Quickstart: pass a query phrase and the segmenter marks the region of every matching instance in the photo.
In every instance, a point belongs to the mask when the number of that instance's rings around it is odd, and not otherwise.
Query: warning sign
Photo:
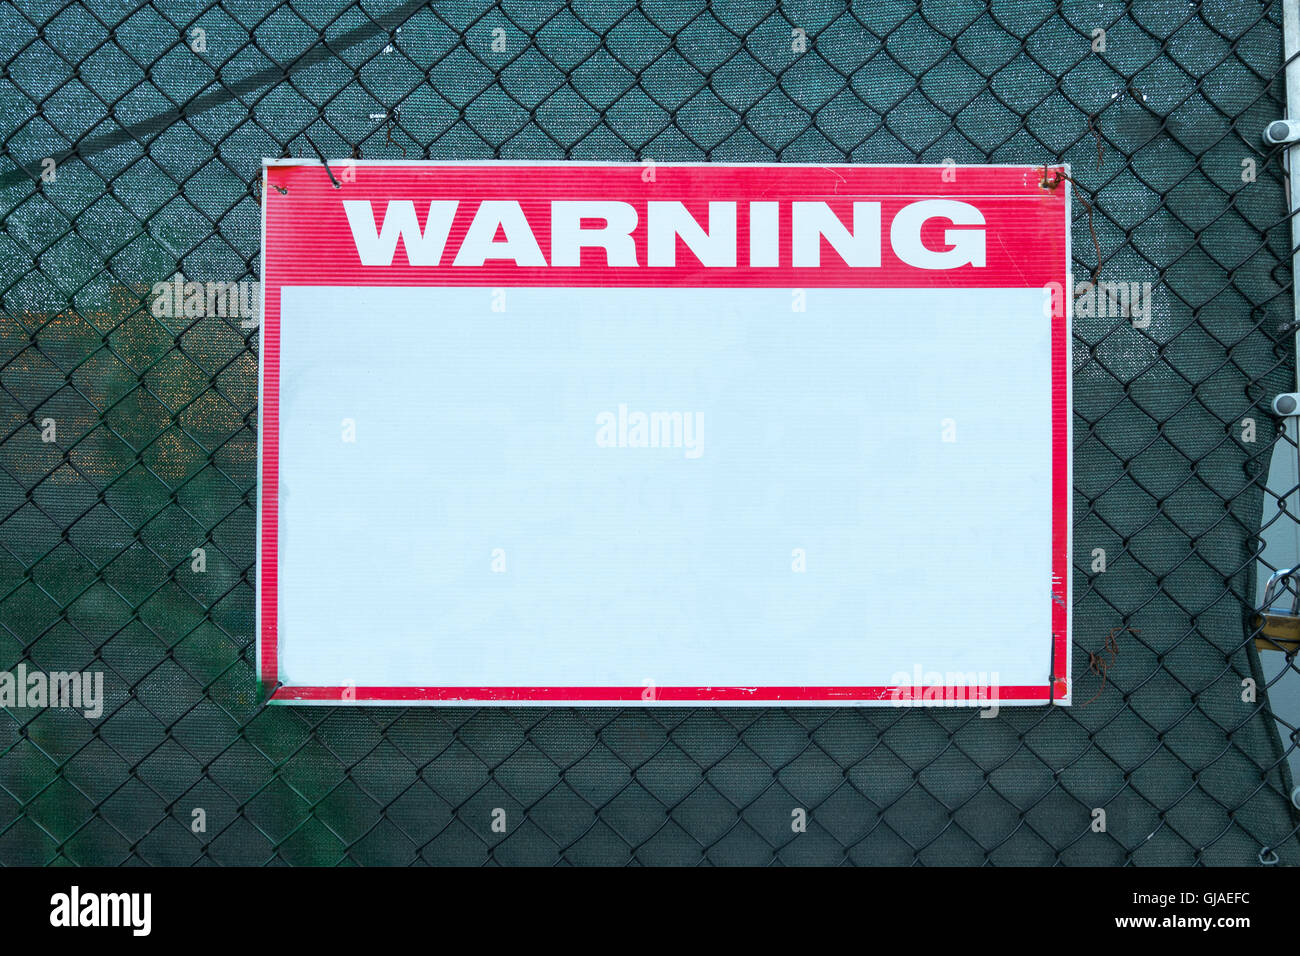
[[[1069,183],[1063,170],[1029,167],[430,163],[268,161],[265,168],[257,587],[259,670],[276,703],[947,705],[1069,703]]]

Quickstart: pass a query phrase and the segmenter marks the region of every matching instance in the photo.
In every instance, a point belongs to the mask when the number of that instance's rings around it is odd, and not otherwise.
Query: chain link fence
[[[1250,864],[1300,861],[1288,763],[1296,730],[1270,710],[1269,689],[1294,678],[1295,656],[1253,649],[1261,508],[1288,496],[1264,490],[1271,454],[1284,435],[1268,403],[1295,386],[1290,240],[1281,153],[1261,146],[1260,130],[1285,112],[1280,4],[1256,2],[824,2],[404,3],[342,0],[143,2],[3,0],[0,24],[0,669],[102,671],[103,714],[10,705],[0,713],[0,864],[814,863],[969,864]],[[257,370],[256,323],[229,317],[156,318],[148,304],[154,282],[257,279],[261,158],[282,156],[898,163],[1071,163],[1076,182],[1075,277],[1152,284],[1151,321],[1080,313],[1074,327],[1074,708],[1005,708],[995,720],[967,710],[267,708],[255,678],[253,617]],[[950,622],[917,613],[935,640],[961,640],[959,608]],[[948,568],[948,575],[996,575],[996,568]],[[792,831],[793,809],[807,811],[807,833]],[[506,810],[506,833],[491,829],[493,809]]]

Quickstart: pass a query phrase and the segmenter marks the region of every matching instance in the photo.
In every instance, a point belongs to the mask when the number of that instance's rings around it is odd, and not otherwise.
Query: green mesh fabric
[[[0,711],[0,864],[522,863],[1245,864],[1300,861],[1286,759],[1297,744],[1269,709],[1267,685],[1293,671],[1294,658],[1253,649],[1251,622],[1265,472],[1279,433],[1268,402],[1294,386],[1290,241],[1280,152],[1263,147],[1259,132],[1284,111],[1280,4],[1259,2],[913,3],[407,3],[331,0],[112,3],[3,0],[0,20],[0,669],[102,669],[108,701],[98,721],[64,709]],[[1076,276],[1155,284],[1151,323],[1079,316],[1074,328],[1074,667],[1077,707],[1005,709],[993,720],[965,710],[268,708],[253,673],[257,332],[229,318],[154,318],[148,288],[178,272],[201,281],[258,277],[262,157],[872,162],[1070,163],[1079,188],[1073,239]],[[916,640],[962,640],[959,609],[949,630],[918,614]],[[944,568],[943,574],[996,576],[997,568]],[[791,831],[793,808],[808,811],[807,833]],[[491,830],[492,809],[507,811],[506,833]],[[206,572],[191,570],[194,548],[206,549]],[[1107,810],[1106,832],[1093,831],[1094,807]]]

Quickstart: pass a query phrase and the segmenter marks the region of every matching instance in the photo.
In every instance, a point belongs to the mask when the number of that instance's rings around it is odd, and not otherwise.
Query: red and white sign
[[[1039,167],[434,163],[268,161],[265,167],[258,536],[258,667],[275,703],[726,704],[1069,704],[1070,566],[1069,183],[1064,169]]]

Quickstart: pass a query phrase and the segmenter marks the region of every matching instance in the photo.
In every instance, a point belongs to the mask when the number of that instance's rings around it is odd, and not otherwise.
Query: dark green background
[[[1279,154],[1261,147],[1260,130],[1284,112],[1278,3],[908,3],[501,3],[62,3],[22,0],[0,7],[0,668],[105,669],[110,700],[98,722],[64,710],[0,713],[0,863],[827,863],[1218,864],[1300,860],[1285,754],[1295,747],[1266,704],[1241,702],[1241,679],[1265,680],[1248,634],[1264,468],[1277,437],[1267,401],[1294,386],[1289,238]],[[1071,163],[1102,251],[1101,278],[1156,283],[1152,326],[1138,331],[1124,318],[1077,320],[1074,343],[1075,675],[1078,707],[1006,709],[992,721],[968,711],[685,709],[266,709],[252,669],[257,335],[221,318],[156,320],[142,304],[150,285],[180,271],[199,281],[257,277],[261,158],[352,154],[366,157],[850,162]],[[1080,278],[1097,266],[1085,204],[1077,201],[1073,243]],[[1087,665],[1114,627],[1127,627],[1104,688]],[[909,640],[962,641],[959,608],[949,629],[927,609]],[[945,567],[936,554],[935,604],[949,575],[996,576],[996,568]],[[58,160],[55,183],[35,182],[43,157]],[[808,833],[791,833],[791,808],[809,810]],[[1107,808],[1107,833],[1091,833],[1092,807]],[[207,547],[207,573],[190,571],[190,552]],[[490,831],[493,807],[507,810],[508,833]],[[1107,573],[1091,573],[1094,547],[1108,551]],[[190,832],[193,808],[206,809],[207,833]],[[43,419],[57,420],[58,442],[40,441]],[[1258,421],[1257,442],[1242,441],[1242,418]],[[205,30],[206,53],[186,43],[194,26]],[[794,27],[807,33],[807,52],[791,52]],[[1106,51],[1091,50],[1093,28],[1106,28]],[[490,49],[499,26],[508,50]]]

